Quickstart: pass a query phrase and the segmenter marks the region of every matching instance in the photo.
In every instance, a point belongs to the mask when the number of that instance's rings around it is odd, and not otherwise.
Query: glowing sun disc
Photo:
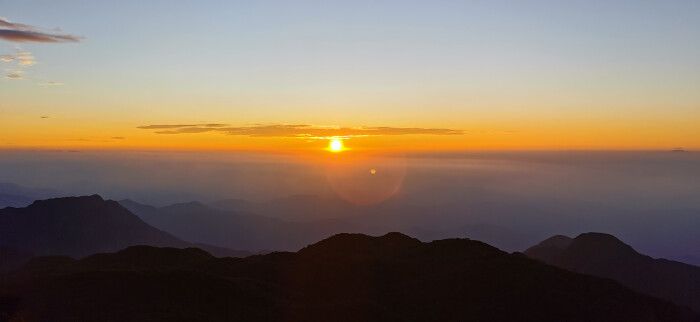
[[[343,145],[341,140],[337,139],[333,139],[330,143],[329,148],[332,152],[339,152],[343,150]]]

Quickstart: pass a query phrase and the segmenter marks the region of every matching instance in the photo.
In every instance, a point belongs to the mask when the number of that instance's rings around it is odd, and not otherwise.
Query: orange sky
[[[3,4],[2,28],[26,35],[20,38],[0,36],[0,150],[13,148],[322,151],[329,141],[317,137],[346,136],[346,145],[356,151],[618,149],[700,149],[700,53],[698,7],[692,2],[675,4],[594,1],[576,3],[564,2],[543,6],[514,1],[499,3],[484,1],[403,4],[400,11],[390,3],[358,2],[315,6],[305,3],[274,2],[267,5],[218,2],[203,6],[192,3],[173,3],[165,10],[155,3],[45,2],[41,5],[20,1]],[[190,21],[186,28],[181,24],[183,15]]]

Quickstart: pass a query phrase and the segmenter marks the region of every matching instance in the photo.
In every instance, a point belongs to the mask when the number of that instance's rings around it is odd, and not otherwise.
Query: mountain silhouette
[[[180,203],[157,208],[137,203],[130,200],[121,200],[120,204],[132,211],[147,223],[155,227],[172,233],[187,240],[239,249],[264,250],[270,249],[281,250],[296,250],[328,235],[357,228],[350,223],[325,221],[313,222],[288,222],[280,219],[267,217],[243,212],[226,211],[212,208],[198,202]]]
[[[565,248],[569,246],[573,240],[572,238],[566,236],[560,235],[555,235],[526,250],[525,253],[529,257],[538,259],[549,263],[553,260],[555,256],[562,252]]]
[[[5,182],[0,182],[0,208],[11,207],[24,207],[30,204],[35,200],[40,199],[44,199],[54,197],[59,195],[58,192],[48,189],[27,188],[16,184]]]
[[[624,243],[612,235],[600,233],[584,233],[573,239],[563,236],[555,236],[546,240],[539,244],[530,248],[524,252],[529,257],[541,260],[547,263],[576,272],[613,279],[634,290],[690,307],[700,313],[700,267],[663,259],[655,259],[637,252],[630,246]]]
[[[91,196],[59,198],[37,201],[24,208],[14,208],[10,207],[0,210],[0,245],[13,249],[30,252],[36,255],[66,255],[78,258],[101,252],[113,252],[134,245],[167,246],[181,248],[197,246],[208,250],[220,256],[248,256],[249,252],[238,252],[218,247],[213,247],[202,244],[190,244],[166,232],[152,227],[114,201],[106,201],[96,194]]]
[[[425,243],[398,233],[390,233],[379,238],[358,234],[339,234],[310,245],[295,253],[280,252],[241,258],[215,258],[200,250],[135,246],[110,254],[96,254],[80,260],[53,260],[44,268],[28,265],[12,273],[0,275],[0,309],[5,308],[5,315],[16,319],[61,321],[72,320],[101,321],[362,321],[556,321],[571,320],[620,321],[699,321],[700,317],[690,310],[659,299],[637,293],[611,280],[567,271],[518,254],[508,254],[484,243],[467,239],[449,239]]]

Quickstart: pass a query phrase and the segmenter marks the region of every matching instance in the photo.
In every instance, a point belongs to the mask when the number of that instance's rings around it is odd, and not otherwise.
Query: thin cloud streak
[[[346,127],[339,127],[319,126],[303,124],[262,124],[250,126],[237,127],[233,127],[222,124],[189,124],[187,125],[148,125],[136,127],[140,129],[155,130],[155,134],[187,134],[211,132],[216,132],[229,135],[237,135],[255,137],[269,137],[292,138],[315,139],[325,139],[333,137],[389,136],[402,135],[460,135],[465,134],[463,130],[446,129],[438,128],[410,128],[388,127],[358,127],[354,128]]]
[[[10,30],[4,30],[0,29],[0,38],[10,41],[19,42],[42,42],[46,43],[63,42],[79,42],[83,37],[65,34],[51,34],[42,32],[34,31]]]
[[[192,124],[190,125],[154,125],[140,126],[137,128],[142,129],[168,129],[179,128],[190,127],[199,126],[201,125]]]
[[[41,42],[45,43],[68,42],[80,42],[84,37],[75,35],[59,33],[42,29],[34,26],[23,24],[10,22],[8,19],[0,17],[0,28],[0,39],[16,42]]]
[[[0,27],[3,27],[11,29],[22,30],[32,30],[36,28],[33,26],[23,24],[15,23],[10,22],[7,18],[0,17]]]

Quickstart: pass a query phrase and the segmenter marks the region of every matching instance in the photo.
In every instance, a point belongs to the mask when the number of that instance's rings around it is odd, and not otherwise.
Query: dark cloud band
[[[262,124],[250,126],[238,127],[232,127],[225,124],[192,124],[188,125],[153,125],[139,126],[140,129],[158,130],[154,133],[161,134],[185,134],[211,132],[217,132],[230,135],[240,135],[254,137],[311,138],[348,137],[373,136],[406,135],[460,135],[465,133],[461,130],[434,128],[410,128],[388,127],[361,127],[355,128],[319,126],[299,124],[294,125],[286,124]]]
[[[67,42],[78,42],[84,37],[47,31],[37,27],[29,25],[10,22],[9,20],[0,17],[0,39],[16,42],[42,42],[46,43]]]
[[[78,36],[63,34],[52,34],[35,31],[9,30],[4,29],[0,29],[0,38],[11,41],[18,42],[47,42],[51,43],[56,42],[78,42],[83,38]]]

